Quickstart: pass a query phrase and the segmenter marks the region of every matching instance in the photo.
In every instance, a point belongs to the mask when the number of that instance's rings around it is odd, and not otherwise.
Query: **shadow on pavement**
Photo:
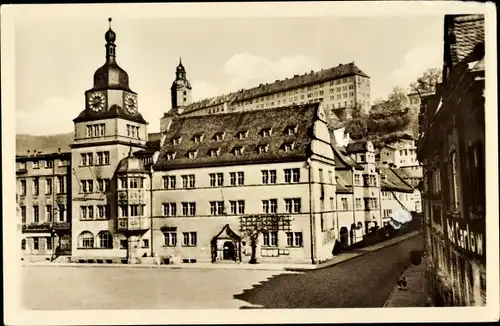
[[[272,309],[289,308],[317,308],[382,307],[396,284],[399,277],[410,263],[410,251],[419,246],[422,240],[421,235],[397,244],[323,269],[306,271],[299,273],[274,275],[266,280],[255,285],[250,289],[245,289],[242,293],[233,295],[235,299],[241,300],[250,304]],[[246,306],[239,309],[251,309],[255,308]]]

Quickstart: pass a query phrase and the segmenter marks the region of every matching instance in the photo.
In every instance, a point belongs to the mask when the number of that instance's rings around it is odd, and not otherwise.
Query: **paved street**
[[[397,244],[325,269],[297,273],[276,271],[251,270],[171,269],[136,268],[127,267],[119,268],[61,267],[26,265],[23,271],[23,297],[25,308],[34,309],[178,309],[187,308],[214,309],[259,307],[278,308],[382,307],[393,288],[397,278],[409,264],[409,251],[421,245],[421,235]]]

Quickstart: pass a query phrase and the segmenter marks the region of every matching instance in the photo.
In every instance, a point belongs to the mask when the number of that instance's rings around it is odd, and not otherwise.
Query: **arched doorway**
[[[233,241],[225,241],[223,245],[223,260],[227,260],[236,261],[236,254],[235,245]]]
[[[342,227],[340,230],[340,241],[342,245],[343,248],[345,248],[349,246],[349,232],[347,228],[346,227]]]
[[[219,233],[212,239],[211,244],[212,262],[241,262],[241,239],[239,235],[232,231],[229,225],[225,225]]]

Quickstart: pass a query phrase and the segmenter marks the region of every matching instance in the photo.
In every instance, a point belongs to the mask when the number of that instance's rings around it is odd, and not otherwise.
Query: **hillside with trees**
[[[408,135],[417,136],[418,132],[418,122],[419,108],[410,108],[410,101],[408,97],[408,93],[415,93],[419,96],[435,91],[435,85],[441,81],[441,69],[429,69],[416,82],[411,84],[408,89],[397,87],[393,88],[387,99],[381,99],[374,101],[371,109],[368,114],[364,113],[360,108],[356,107],[351,110],[351,119],[345,122],[346,131],[350,136],[352,140],[371,140],[376,148],[380,148],[387,144],[402,138]]]

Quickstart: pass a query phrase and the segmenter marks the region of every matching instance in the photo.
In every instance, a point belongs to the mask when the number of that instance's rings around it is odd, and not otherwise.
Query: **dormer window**
[[[216,148],[218,149],[210,149],[209,154],[211,157],[215,157],[219,156],[220,150],[220,148]]]
[[[234,155],[240,156],[238,155],[243,155],[244,148],[240,146],[241,147],[234,147],[233,151]]]
[[[265,128],[261,130],[261,134],[264,138],[265,137],[271,136],[272,132],[272,129],[270,128]]]
[[[194,159],[197,155],[197,151],[188,151],[187,155],[189,159]]]
[[[294,148],[294,142],[289,142],[291,143],[284,143],[284,150],[285,152],[292,151]]]
[[[203,140],[203,136],[205,135],[202,134],[197,134],[193,136],[193,140],[195,143],[199,143]]]
[[[285,134],[289,136],[293,135],[297,133],[297,125],[289,125],[291,126],[287,126],[285,130]]]
[[[238,139],[243,140],[241,139],[246,139],[248,135],[248,131],[239,131],[237,134]]]
[[[214,139],[217,141],[222,141],[224,139],[225,133],[217,133],[216,135],[215,133]]]
[[[166,156],[167,160],[171,160],[175,159],[176,153],[177,152],[170,152],[166,153]]]
[[[172,145],[179,145],[181,143],[182,137],[176,137],[172,139]]]
[[[263,145],[259,145],[258,148],[258,153],[260,154],[267,153],[268,151],[269,145],[267,144]]]

